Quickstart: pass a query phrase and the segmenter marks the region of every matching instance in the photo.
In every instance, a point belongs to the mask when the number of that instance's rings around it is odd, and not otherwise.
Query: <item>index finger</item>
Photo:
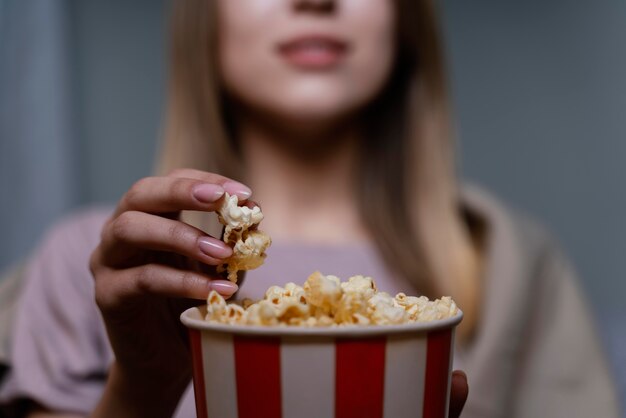
[[[221,185],[206,183],[193,179],[162,177],[147,177],[136,182],[121,199],[114,214],[113,219],[125,212],[136,211],[157,214],[173,213],[185,210],[214,211],[219,207],[219,201],[225,193]]]
[[[251,189],[245,185],[239,182],[224,176],[217,174],[199,170],[186,168],[174,170],[168,174],[168,177],[183,178],[195,179],[201,181],[221,185],[225,191],[230,195],[237,195],[240,202],[247,200],[252,194]]]
[[[160,177],[146,177],[136,182],[127,192],[120,201],[113,217],[114,218],[127,211],[137,211],[158,214],[175,213],[183,210],[214,211],[220,207],[224,193],[235,194],[243,201],[252,194],[247,186],[224,177],[210,173],[204,173],[204,176],[195,176],[203,178],[189,178],[172,176]]]

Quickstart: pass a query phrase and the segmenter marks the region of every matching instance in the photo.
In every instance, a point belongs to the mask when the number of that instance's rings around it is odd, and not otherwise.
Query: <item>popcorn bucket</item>
[[[197,417],[202,418],[404,418],[447,418],[448,412],[455,327],[461,322],[462,312],[451,318],[437,321],[383,326],[347,326],[328,328],[241,326],[205,322],[206,307],[188,309],[181,316],[181,320],[189,329],[193,363],[193,377]]]

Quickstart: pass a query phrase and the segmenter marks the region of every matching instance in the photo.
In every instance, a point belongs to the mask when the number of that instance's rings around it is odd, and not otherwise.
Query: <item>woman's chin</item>
[[[259,97],[239,102],[239,110],[243,111],[240,115],[252,122],[260,123],[260,126],[271,129],[280,136],[297,137],[316,137],[330,135],[351,125],[351,122],[362,107],[359,102],[333,97],[305,97],[301,96],[295,97],[278,92],[273,98],[267,98],[261,101]]]
[[[289,109],[288,111],[277,113],[277,119],[286,131],[291,132],[294,136],[310,137],[332,135],[332,133],[351,125],[352,116],[355,112],[354,109],[329,110],[304,109],[300,110],[296,109]]]

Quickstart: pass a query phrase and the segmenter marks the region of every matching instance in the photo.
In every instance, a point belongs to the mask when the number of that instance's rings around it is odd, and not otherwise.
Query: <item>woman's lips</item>
[[[306,70],[322,70],[329,69],[337,65],[345,55],[348,49],[347,43],[332,37],[317,35],[303,36],[278,45],[278,53],[290,64],[298,68]]]

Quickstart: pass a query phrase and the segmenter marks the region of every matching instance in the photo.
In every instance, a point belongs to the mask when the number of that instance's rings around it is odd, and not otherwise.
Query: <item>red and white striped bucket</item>
[[[197,414],[199,418],[441,418],[447,418],[455,327],[462,320],[462,312],[452,318],[439,321],[392,326],[317,328],[236,326],[210,323],[203,320],[205,308],[191,308],[181,315],[182,322],[189,328],[193,363],[193,377]]]

